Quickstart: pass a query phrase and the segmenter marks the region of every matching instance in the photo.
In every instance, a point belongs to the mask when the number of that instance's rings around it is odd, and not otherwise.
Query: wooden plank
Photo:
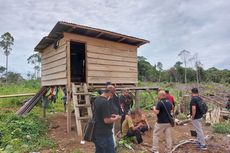
[[[110,48],[100,47],[102,46],[87,45],[87,51],[89,52],[98,53],[110,55],[114,55],[126,57],[135,57],[136,59],[137,55],[137,51],[131,50],[132,51],[126,50],[121,50]]]
[[[137,62],[137,58],[125,57],[116,56],[112,55],[107,55],[103,54],[93,53],[88,52],[87,55],[87,57],[92,58],[103,59],[110,60],[119,61],[134,62],[134,63]]]
[[[136,72],[132,73],[125,72],[121,72],[105,71],[88,71],[88,76],[90,77],[94,76],[92,77],[121,77],[125,78],[136,77],[137,79],[137,74]]]
[[[58,54],[56,54],[53,56],[43,60],[42,63],[42,64],[46,64],[51,63],[58,60],[66,57],[66,52],[62,52]]]
[[[46,80],[41,80],[42,87],[43,86],[47,86],[62,85],[67,85],[67,79],[66,78],[62,78],[60,79],[48,80],[44,81]]]
[[[79,117],[76,119],[81,120],[86,120],[92,118],[89,116],[85,116],[83,117]],[[82,134],[78,134],[78,136],[82,136]]]
[[[55,67],[50,69],[44,70],[42,71],[42,75],[46,76],[47,75],[53,74],[54,73],[66,71],[66,65],[59,65]]]
[[[5,95],[0,95],[0,98],[7,98],[18,97],[29,96],[33,96],[37,93],[27,93],[23,94],[19,94]]]
[[[78,118],[80,117],[80,114],[79,107],[77,107],[78,103],[78,97],[77,96],[73,96],[73,100],[74,108],[75,112],[74,110],[76,123],[77,128],[77,132],[78,136],[82,136],[82,129],[81,122]],[[72,90],[73,94],[76,94],[77,91],[75,86],[73,82],[72,85]]]
[[[92,112],[91,107],[87,107],[87,112],[89,117],[92,117]],[[89,95],[85,95],[86,104],[90,105],[90,96]],[[86,83],[84,83],[83,86],[84,93],[88,93],[88,88]]]
[[[42,81],[51,80],[59,79],[60,77],[60,79],[68,77],[66,75],[66,71],[64,71],[62,72],[55,73],[48,75],[43,75],[42,73],[42,80],[41,78]]]
[[[115,84],[116,83],[137,83],[137,78],[120,78],[104,77],[88,77],[88,83],[100,83],[111,82]]]
[[[130,62],[118,61],[110,60],[102,59],[92,58],[88,58],[88,62],[89,64],[93,64],[108,65],[112,65],[116,66],[114,65],[120,66],[124,66],[133,67],[137,68],[137,62]]]
[[[50,51],[55,50],[54,47],[54,45],[52,44],[46,48],[42,51],[40,52],[44,55],[49,54]],[[59,46],[57,47],[61,47],[66,44],[66,40],[62,38],[63,39],[59,40]]]
[[[57,49],[50,50],[47,54],[42,53],[41,59],[43,60],[53,56],[62,52],[66,52],[66,46],[64,45],[62,46]]]
[[[100,46],[104,47],[117,49],[122,50],[133,50],[135,51],[138,47],[139,46],[135,46],[121,43],[117,42],[116,42],[105,40],[94,38],[89,37],[76,34],[68,33],[64,32],[63,35],[64,33],[64,39],[68,40],[75,41],[87,42],[87,44],[95,45],[96,46]]]
[[[91,104],[78,104],[74,107],[91,107]]]
[[[116,66],[110,65],[104,65],[92,64],[88,64],[88,71],[106,71],[121,72],[133,72],[137,73],[137,68],[133,67]]]
[[[62,58],[51,63],[43,64],[42,65],[42,71],[53,68],[59,65],[63,65],[67,63],[67,60],[65,56],[64,58]]]

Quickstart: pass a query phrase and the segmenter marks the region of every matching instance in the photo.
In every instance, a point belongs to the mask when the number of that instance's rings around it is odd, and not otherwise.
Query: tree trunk
[[[197,84],[199,84],[199,69],[197,69],[196,74]]]
[[[161,80],[161,72],[159,72],[159,78],[158,82],[162,81]]]
[[[8,55],[6,55],[6,82],[7,84],[8,72]]]
[[[185,66],[185,85],[187,82],[187,70]]]

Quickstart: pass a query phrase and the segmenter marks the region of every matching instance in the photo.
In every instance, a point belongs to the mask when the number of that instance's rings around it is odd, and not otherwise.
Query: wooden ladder
[[[73,82],[72,84],[73,96],[73,100],[75,115],[77,131],[78,136],[82,136],[83,133],[82,128],[82,120],[86,120],[92,117],[92,113],[90,101],[90,93],[88,92],[88,88],[86,83],[75,85]]]

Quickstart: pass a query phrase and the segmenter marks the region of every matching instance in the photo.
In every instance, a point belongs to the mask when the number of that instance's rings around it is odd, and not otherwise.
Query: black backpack
[[[208,111],[208,107],[204,101],[203,103],[203,100],[199,97],[197,97],[197,101],[199,109],[202,114],[206,114]]]

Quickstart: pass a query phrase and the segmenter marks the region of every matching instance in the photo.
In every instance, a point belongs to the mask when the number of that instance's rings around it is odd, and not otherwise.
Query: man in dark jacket
[[[153,144],[152,151],[155,153],[159,153],[158,149],[158,145],[160,134],[163,132],[165,136],[166,140],[166,146],[165,151],[166,153],[170,153],[171,151],[172,145],[171,130],[170,117],[172,109],[173,108],[171,102],[170,102],[166,99],[166,95],[165,91],[160,90],[158,93],[158,97],[159,101],[156,106],[153,107],[153,112],[156,116],[157,114],[157,122],[155,125],[153,133]]]
[[[123,120],[124,122],[126,116],[132,107],[133,105],[133,100],[129,93],[129,90],[128,89],[124,89],[121,96],[119,98],[120,106],[122,113],[121,124],[122,126]]]
[[[94,103],[95,115],[95,120],[96,122],[94,132],[94,141],[96,149],[96,153],[115,153],[115,150],[113,136],[112,127],[113,129],[113,123],[119,119],[120,119],[120,116],[111,113],[111,108],[109,98],[110,100],[113,96],[115,92],[115,87],[111,85],[108,85],[104,92],[99,96],[95,99]]]
[[[202,100],[199,96],[199,93],[197,88],[194,88],[191,90],[192,94],[192,98],[190,104],[190,114],[192,117],[192,124],[196,131],[197,135],[197,140],[196,142],[199,147],[203,150],[207,150],[206,144],[205,141],[204,133],[202,127],[202,119],[203,115],[202,112],[199,107]]]

